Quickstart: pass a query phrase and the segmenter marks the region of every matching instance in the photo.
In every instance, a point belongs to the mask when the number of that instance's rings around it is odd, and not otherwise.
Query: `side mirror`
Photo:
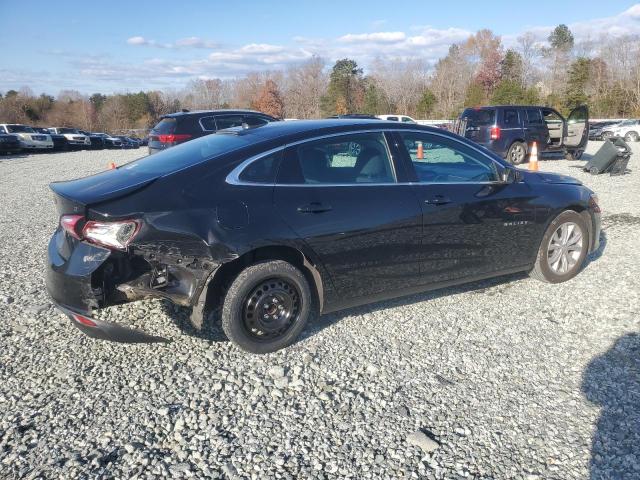
[[[520,174],[516,168],[506,167],[501,173],[501,181],[506,184],[517,183],[521,178]]]

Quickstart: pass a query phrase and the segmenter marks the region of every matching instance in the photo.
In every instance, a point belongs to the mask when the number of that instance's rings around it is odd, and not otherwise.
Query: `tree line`
[[[129,93],[83,95],[76,91],[63,90],[56,97],[46,94],[36,96],[28,86],[0,94],[0,121],[47,126],[71,126],[93,131],[115,132],[130,129],[146,129],[152,127],[161,115],[185,109],[252,108],[280,118],[320,118],[335,114],[360,113],[376,114],[397,113],[424,119],[449,119],[457,117],[463,108],[488,104],[544,104],[565,113],[579,104],[589,104],[592,117],[613,118],[640,116],[640,40],[636,35],[577,42],[567,25],[558,25],[549,35],[544,47],[531,32],[521,35],[513,47],[505,48],[500,37],[489,30],[480,30],[463,42],[451,45],[447,54],[432,66],[421,60],[376,59],[366,73],[353,59],[339,59],[330,69],[324,59],[317,57],[284,70],[252,73],[240,78],[193,80],[183,89]]]

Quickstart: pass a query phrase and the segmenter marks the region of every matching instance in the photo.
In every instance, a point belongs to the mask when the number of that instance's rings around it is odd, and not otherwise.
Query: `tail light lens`
[[[189,140],[192,136],[189,134],[164,134],[158,136],[159,141],[163,143],[174,143],[176,142]]]
[[[493,140],[498,140],[500,137],[501,132],[499,127],[495,126],[492,126],[490,132],[490,139]]]
[[[131,220],[125,221],[108,222],[88,221],[84,226],[82,232],[82,236],[87,240],[93,243],[107,247],[125,250],[138,232],[140,226],[139,221]]]
[[[140,228],[140,222],[136,220],[131,220],[108,222],[90,221],[86,221],[83,215],[63,215],[60,220],[60,224],[64,231],[77,240],[86,240],[93,243],[110,248],[125,250],[129,244],[134,239]]]
[[[593,211],[597,213],[601,213],[601,210],[598,203],[599,199],[598,199],[597,195],[593,194],[590,197],[589,202],[589,206]]]
[[[70,235],[74,238],[79,240],[82,238],[79,223],[84,219],[84,215],[65,215],[61,217],[60,222],[61,227]]]

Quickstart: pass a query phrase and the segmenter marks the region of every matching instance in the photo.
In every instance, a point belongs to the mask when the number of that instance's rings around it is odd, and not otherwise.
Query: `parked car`
[[[0,133],[0,153],[9,154],[15,154],[20,152],[22,148],[21,147],[19,138],[15,135]]]
[[[91,142],[88,136],[80,132],[78,129],[65,127],[49,127],[48,131],[53,134],[63,135],[67,140],[69,148],[81,149],[85,148],[89,148],[91,146]]]
[[[27,150],[48,150],[53,149],[53,142],[50,135],[37,132],[30,126],[19,124],[0,124],[0,133],[11,134],[15,134],[18,138],[22,149]]]
[[[629,119],[623,121],[616,125],[610,128],[611,136],[616,136],[623,137],[625,141],[629,142],[632,141],[640,141],[640,119]]]
[[[122,141],[118,138],[106,133],[95,133],[93,134],[102,138],[104,142],[105,148],[122,148]]]
[[[454,129],[456,133],[472,140],[506,159],[513,164],[520,164],[525,161],[533,141],[537,143],[539,153],[556,152],[564,153],[568,159],[580,159],[588,140],[588,109],[585,105],[574,108],[566,120],[558,111],[548,107],[508,105],[510,106],[490,106],[464,109]]]
[[[163,116],[159,122],[149,133],[148,147],[149,155],[190,140],[225,129],[240,126],[255,127],[264,125],[277,119],[260,112],[249,110],[227,110],[193,111],[185,110]]]
[[[47,128],[39,127],[33,127],[34,131],[38,133],[46,134],[50,136],[53,142],[53,151],[65,151],[69,150],[67,138],[62,135],[54,134],[50,133]]]
[[[83,134],[89,138],[90,142],[90,148],[93,150],[100,150],[106,148],[105,144],[105,140],[102,136],[83,130],[78,131]]]
[[[404,115],[378,115],[377,118],[379,118],[383,120],[393,121],[397,121],[407,123],[417,124],[417,122],[412,118],[408,116]]]
[[[612,129],[621,122],[617,121],[603,121],[595,123],[590,122],[589,127],[589,134],[588,136],[589,140],[603,140],[613,135]]]
[[[140,146],[138,142],[126,136],[116,136],[116,138],[120,139],[122,143],[122,148],[129,149],[136,149]]]
[[[368,114],[350,113],[352,114],[342,114],[334,115],[326,118],[333,119],[353,119],[372,120],[379,119],[377,116]]]
[[[255,129],[236,128],[209,135],[90,177],[51,184],[61,222],[48,245],[47,289],[52,299],[82,331],[96,338],[139,342],[160,341],[158,337],[92,317],[94,309],[156,296],[192,308],[191,321],[199,329],[210,312],[220,308],[222,327],[230,340],[245,350],[257,353],[271,352],[291,344],[310,320],[323,313],[436,288],[522,271],[550,283],[563,282],[578,274],[588,253],[599,248],[600,212],[594,193],[572,177],[550,173],[520,170],[468,139],[434,128],[398,122],[350,120],[274,122]],[[342,146],[358,144],[359,155],[349,155]]]

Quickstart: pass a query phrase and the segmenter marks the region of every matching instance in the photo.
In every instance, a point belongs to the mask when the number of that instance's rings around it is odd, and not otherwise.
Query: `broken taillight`
[[[84,222],[85,218],[81,215],[63,215],[60,220],[60,224],[64,231],[76,239],[81,240],[86,240],[92,243],[111,248],[125,250],[138,232],[140,227],[140,222],[137,220],[129,220],[106,222],[92,220]]]
[[[80,227],[79,223],[84,219],[84,215],[65,215],[61,217],[60,222],[61,227],[70,235],[74,238],[80,240],[81,238],[81,234]]]
[[[135,220],[128,220],[124,221],[105,222],[95,221],[89,221],[83,226],[82,235],[87,241],[110,248],[115,248],[123,250],[127,247],[139,231],[140,223]]]

